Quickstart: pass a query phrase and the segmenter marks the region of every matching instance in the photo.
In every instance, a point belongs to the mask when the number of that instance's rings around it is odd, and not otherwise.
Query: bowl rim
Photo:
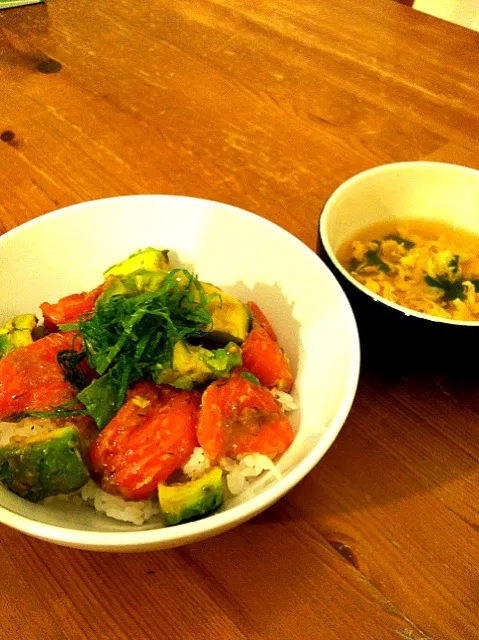
[[[428,321],[446,325],[453,325],[463,327],[479,327],[479,320],[475,321],[457,320],[438,317],[411,309],[388,300],[374,293],[356,280],[352,276],[342,265],[337,258],[331,246],[326,230],[326,224],[332,208],[338,198],[347,190],[364,180],[373,174],[386,173],[393,169],[406,170],[420,166],[431,169],[439,166],[457,171],[461,173],[469,173],[479,178],[479,170],[458,164],[430,161],[405,161],[382,164],[362,171],[352,176],[338,186],[327,199],[320,214],[318,228],[318,234],[322,245],[332,263],[339,273],[360,291],[376,302],[381,304],[408,317],[414,317],[422,321]]]
[[[249,219],[287,237],[289,241],[318,261],[324,268],[325,277],[330,277],[341,292],[339,300],[349,328],[348,337],[350,344],[351,363],[345,392],[338,410],[331,420],[320,442],[286,475],[244,502],[199,520],[180,524],[173,527],[162,527],[143,530],[117,531],[89,531],[40,522],[19,514],[6,507],[0,505],[0,522],[33,537],[70,547],[101,551],[127,550],[136,551],[180,546],[203,537],[211,537],[247,520],[263,511],[286,494],[308,474],[326,453],[338,435],[349,413],[355,397],[360,374],[360,343],[356,321],[350,304],[336,279],[318,255],[295,236],[277,224],[257,214],[233,205],[213,200],[175,194],[136,194],[95,199],[69,205],[34,218],[4,233],[0,238],[0,247],[6,238],[21,232],[27,226],[41,224],[47,219],[69,215],[78,209],[95,206],[102,202],[119,200],[170,199],[200,202],[206,205],[220,206]]]

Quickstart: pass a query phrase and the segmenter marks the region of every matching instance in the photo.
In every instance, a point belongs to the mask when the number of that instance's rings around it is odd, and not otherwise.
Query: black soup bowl
[[[352,305],[358,324],[364,361],[392,372],[401,372],[405,369],[426,369],[454,371],[479,377],[479,323],[446,319],[418,312],[399,305],[377,295],[355,280],[339,260],[338,253],[345,244],[359,236],[370,226],[406,221],[413,229],[415,220],[445,223],[454,228],[468,231],[477,235],[477,245],[474,249],[479,251],[479,171],[461,166],[443,163],[418,161],[386,164],[367,170],[352,177],[338,187],[327,201],[320,216],[318,234],[318,252],[340,282]]]

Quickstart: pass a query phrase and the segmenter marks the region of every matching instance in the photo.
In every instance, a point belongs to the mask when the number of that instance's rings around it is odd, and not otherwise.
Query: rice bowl
[[[160,529],[154,517],[141,527],[120,522],[116,523],[93,511],[65,503],[30,505],[0,489],[0,520],[32,535],[65,545],[92,549],[125,551],[176,546],[222,532],[252,517],[280,498],[317,463],[337,435],[347,415],[355,393],[359,367],[359,348],[354,318],[341,290],[319,259],[299,241],[274,225],[252,214],[218,203],[171,196],[137,196],[104,200],[71,207],[31,222],[3,236],[0,241],[7,268],[0,276],[0,283],[6,296],[0,303],[0,321],[5,322],[12,314],[24,312],[45,299],[58,298],[76,289],[83,290],[95,285],[95,275],[103,265],[112,264],[137,247],[152,244],[173,247],[183,263],[193,263],[204,278],[214,282],[220,264],[222,281],[217,283],[238,297],[252,296],[270,316],[280,339],[291,358],[297,381],[294,398],[299,408],[291,416],[296,435],[295,442],[278,463],[279,481],[271,472],[253,479],[240,495],[232,497],[223,511],[201,521],[182,524],[173,529]],[[281,258],[288,254],[297,266],[294,275]],[[65,273],[64,263],[80,265],[76,272]],[[234,237],[237,251],[219,239]],[[14,280],[26,283],[20,288],[13,285]],[[318,368],[319,353],[324,366]],[[247,247],[248,262],[242,258]],[[56,242],[53,249],[50,240],[53,236]],[[22,248],[29,245],[28,255]],[[274,245],[274,251],[264,251]]]

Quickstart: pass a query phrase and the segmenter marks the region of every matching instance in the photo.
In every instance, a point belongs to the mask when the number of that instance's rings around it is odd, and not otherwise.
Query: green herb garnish
[[[57,328],[61,331],[69,332],[67,331],[77,331],[79,327],[77,323],[69,323],[65,324],[59,324]]]
[[[479,292],[479,279],[473,279],[475,280],[470,280],[471,283],[474,287],[474,289],[476,293]]]
[[[111,372],[108,372],[90,384],[77,395],[77,399],[85,406],[88,413],[95,421],[100,430],[113,418],[117,410],[116,404],[117,402],[117,388]]]
[[[454,255],[453,259],[448,263],[448,268],[450,268],[453,274],[457,274],[459,266],[459,255]]]
[[[86,354],[84,351],[80,352],[73,349],[59,351],[57,355],[57,362],[63,370],[65,379],[74,387],[79,390],[83,389],[90,384],[90,380],[79,368],[80,363],[85,360]]]
[[[160,364],[171,366],[173,347],[179,341],[187,338],[201,337],[211,322],[211,314],[208,309],[208,304],[217,294],[207,296],[197,278],[186,270],[176,269],[167,273],[155,291],[129,291],[99,299],[93,314],[79,319],[78,327],[89,365],[102,376],[79,394],[79,399],[88,400],[92,405],[96,405],[95,388],[107,387],[111,413],[115,413],[123,404],[128,386],[139,379],[151,379],[155,368]],[[106,417],[101,416],[99,421],[102,425]]]
[[[259,386],[260,384],[259,380],[255,375],[248,371],[243,371],[239,374],[247,380],[252,383]]]
[[[393,240],[397,243],[403,246],[408,250],[413,248],[416,246],[415,243],[398,235],[392,234],[389,235],[384,238],[387,240]]]
[[[49,410],[41,411],[28,411],[15,414],[9,417],[13,421],[19,421],[27,417],[38,418],[58,419],[59,418],[68,418],[79,415],[89,415],[88,409],[74,408],[78,403],[76,399],[74,399],[58,406],[50,408]]]
[[[390,273],[391,269],[388,264],[383,261],[379,255],[379,247],[375,250],[369,250],[365,253],[365,257],[368,261],[369,265],[377,267],[379,271],[382,271],[386,273]]]
[[[443,276],[439,276],[435,279],[428,275],[424,277],[426,284],[432,287],[438,288],[443,290],[443,294],[444,300],[449,301],[457,299],[462,300],[466,299],[466,293],[463,281],[451,281]]]
[[[349,262],[349,266],[348,270],[351,272],[356,271],[356,270],[359,266],[361,264],[359,260],[358,259],[353,257],[354,258],[351,258]]]

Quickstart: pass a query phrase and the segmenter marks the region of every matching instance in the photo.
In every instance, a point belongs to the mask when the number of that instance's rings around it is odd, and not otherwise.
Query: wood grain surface
[[[171,193],[205,197],[242,206],[280,224],[313,249],[319,212],[329,194],[346,178],[366,168],[391,161],[433,159],[479,167],[479,34],[419,13],[390,0],[152,0],[51,1],[43,5],[0,11],[0,232],[59,207],[89,199],[129,193]],[[473,640],[479,639],[479,426],[479,384],[462,380],[453,372],[426,375],[413,370],[397,378],[371,368],[362,371],[357,398],[340,436],[320,464],[283,500],[253,521],[215,539],[172,551],[127,555],[89,553],[54,547],[0,526],[0,638],[30,640],[162,638],[172,639]]]

